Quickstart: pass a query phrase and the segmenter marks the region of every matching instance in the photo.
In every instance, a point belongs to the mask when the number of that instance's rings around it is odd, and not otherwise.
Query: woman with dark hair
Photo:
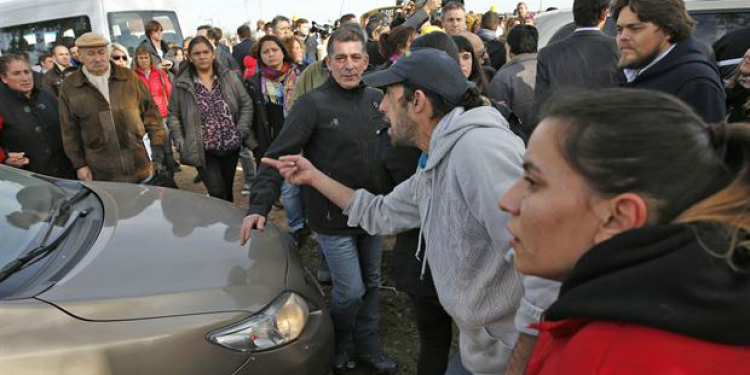
[[[379,40],[379,53],[385,58],[385,63],[377,67],[376,70],[381,70],[386,69],[390,66],[409,49],[412,43],[416,38],[418,36],[415,29],[407,26],[402,25],[380,35]]]
[[[265,35],[254,46],[252,55],[257,61],[256,75],[245,81],[247,90],[255,106],[255,112],[253,122],[253,130],[258,140],[258,147],[252,150],[257,164],[260,165],[260,159],[281,131],[284,124],[284,119],[290,108],[289,104],[296,82],[302,71],[299,65],[294,62],[289,52],[281,39],[274,35]],[[282,186],[282,200],[286,213],[288,225],[295,240],[299,243],[309,232],[305,224],[304,214],[299,187],[284,182]]]
[[[291,36],[283,39],[283,43],[290,55],[292,62],[298,66],[300,70],[304,70],[306,66],[305,62],[306,50],[305,46],[303,41],[298,38],[294,36]]]
[[[746,374],[750,365],[750,206],[750,123],[707,125],[695,111],[671,95],[640,90],[610,89],[557,96],[547,104],[525,154],[524,176],[506,192],[499,206],[512,216],[508,228],[514,238],[515,266],[522,274],[563,281],[558,299],[545,313],[536,347],[526,368],[526,375],[657,374],[707,375],[712,374]]]
[[[463,72],[467,79],[477,85],[478,88],[482,95],[488,96],[489,82],[485,73],[476,56],[477,56],[471,42],[465,36],[459,35],[453,35],[452,38],[458,48],[459,56],[459,63]]]
[[[49,91],[35,87],[30,63],[24,56],[11,54],[0,57],[0,78],[3,83],[0,88],[0,163],[42,174],[60,178],[75,179],[76,173],[71,163],[64,152],[59,118],[58,99]]]
[[[214,47],[206,37],[198,36],[190,42],[187,52],[190,60],[181,70],[174,82],[174,88],[169,105],[168,123],[176,146],[180,154],[181,163],[196,167],[210,195],[231,202],[233,201],[233,183],[240,149],[243,144],[251,150],[257,146],[254,135],[250,129],[253,113],[253,105],[237,74],[224,66],[214,61]]]

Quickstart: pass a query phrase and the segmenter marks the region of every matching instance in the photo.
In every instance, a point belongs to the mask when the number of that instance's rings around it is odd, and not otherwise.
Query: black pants
[[[408,297],[412,300],[420,342],[418,363],[417,366],[417,375],[444,375],[446,371],[451,347],[452,335],[452,319],[443,308],[438,300],[437,296],[420,296],[410,292]]]
[[[239,156],[239,150],[225,152],[207,151],[205,153],[206,162],[204,167],[198,168],[198,172],[206,187],[210,196],[230,202],[233,202],[233,184]]]

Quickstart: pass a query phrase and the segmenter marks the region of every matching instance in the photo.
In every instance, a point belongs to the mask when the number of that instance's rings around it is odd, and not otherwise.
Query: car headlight
[[[294,292],[285,292],[278,297],[265,309],[243,321],[212,331],[207,335],[207,339],[211,342],[229,349],[242,352],[251,352],[267,350],[286,344],[298,338],[301,334],[307,322],[309,311],[308,305],[304,298]]]

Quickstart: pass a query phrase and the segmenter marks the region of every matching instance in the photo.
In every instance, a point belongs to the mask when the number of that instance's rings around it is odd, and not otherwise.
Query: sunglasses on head
[[[126,60],[126,57],[123,55],[113,55],[112,54],[111,59],[116,60]]]

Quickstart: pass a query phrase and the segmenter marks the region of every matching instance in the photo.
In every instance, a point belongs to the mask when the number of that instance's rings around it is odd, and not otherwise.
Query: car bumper
[[[329,373],[334,350],[333,324],[328,311],[324,309],[310,314],[306,328],[302,335],[295,341],[280,348],[252,354],[233,375],[256,374],[273,375],[277,374],[282,375],[292,374],[297,375],[323,375]]]

